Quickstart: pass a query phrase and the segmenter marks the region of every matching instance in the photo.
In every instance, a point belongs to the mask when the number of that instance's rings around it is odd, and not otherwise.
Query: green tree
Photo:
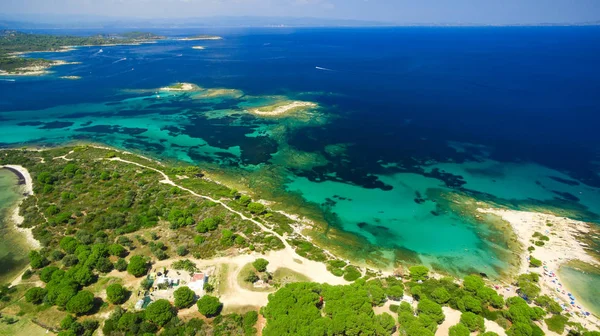
[[[37,251],[30,251],[29,256],[30,264],[32,268],[37,269],[41,268],[45,266],[49,263],[49,261]]]
[[[44,288],[36,287],[32,287],[34,288],[30,288],[25,294],[26,301],[32,303],[37,304],[41,303],[45,297],[48,291]]]
[[[150,321],[160,326],[164,325],[177,315],[176,314],[172,305],[167,300],[163,299],[158,300],[153,302],[149,305],[145,311],[145,317]]]
[[[107,298],[108,301],[114,304],[119,304],[124,303],[127,297],[127,291],[122,285],[118,284],[111,284],[106,288]]]
[[[47,266],[40,271],[40,278],[43,282],[47,283],[51,281],[52,280],[52,276],[54,273],[54,272],[58,270],[58,267],[52,266]]]
[[[128,265],[125,259],[121,258],[119,258],[115,264],[114,266],[115,268],[116,269],[121,272],[127,270],[127,267]]]
[[[222,304],[219,299],[213,296],[205,295],[197,301],[197,305],[199,312],[203,315],[207,317],[211,317],[219,315],[222,308]]]
[[[68,312],[79,315],[84,314],[88,312],[93,309],[94,305],[94,296],[92,292],[86,290],[82,290],[70,299],[66,305],[66,308]]]
[[[111,255],[119,257],[123,257],[126,255],[127,251],[122,245],[118,244],[110,244],[108,248],[108,253]]]
[[[141,256],[133,256],[130,260],[127,269],[128,272],[136,277],[140,277],[145,275],[147,273],[148,269],[148,264],[145,258]]]
[[[466,326],[471,332],[480,331],[485,331],[484,318],[471,312],[466,312],[461,314],[460,322]]]
[[[485,284],[483,280],[480,276],[476,275],[470,275],[465,277],[463,283],[463,287],[468,291],[474,294],[475,293],[481,288],[485,286]]]
[[[449,328],[449,336],[470,336],[471,333],[468,328],[464,325],[460,323],[458,324],[453,326]]]
[[[190,289],[190,288],[186,286],[182,286],[175,290],[174,295],[175,300],[174,301],[175,307],[180,308],[187,308],[193,305],[196,297],[195,292]]]
[[[423,298],[418,302],[417,310],[419,315],[424,314],[430,317],[434,321],[438,324],[442,323],[445,317],[441,306],[435,302],[427,298]]]
[[[395,284],[390,286],[386,289],[386,293],[388,298],[395,301],[399,301],[403,297],[404,291],[404,287],[401,283],[399,284]]]
[[[435,302],[439,304],[443,304],[447,303],[450,299],[451,297],[447,289],[443,287],[438,287],[431,293],[431,297]]]
[[[419,281],[419,280],[423,281],[427,279],[429,270],[428,268],[422,265],[416,265],[418,266],[413,266],[409,268],[409,272],[410,276],[413,281]]]
[[[265,272],[269,263],[266,259],[261,258],[257,258],[252,264],[257,271],[260,272]]]
[[[252,202],[253,203],[249,203],[247,207],[250,211],[251,212],[255,214],[260,214],[264,213],[266,209],[264,205],[260,203]]]

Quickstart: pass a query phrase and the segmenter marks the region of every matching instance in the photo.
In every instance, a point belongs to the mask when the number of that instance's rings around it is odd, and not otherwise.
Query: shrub
[[[247,208],[254,214],[260,214],[264,213],[266,209],[264,205],[260,203],[252,202],[247,205]]]
[[[73,313],[78,315],[80,314],[84,314],[88,312],[93,309],[94,303],[94,296],[91,292],[86,290],[82,290],[70,299],[66,305],[67,312]]]
[[[205,295],[197,301],[197,306],[200,313],[206,317],[211,317],[219,315],[222,308],[222,304],[219,299],[213,296]]]
[[[257,271],[260,272],[265,272],[269,263],[266,259],[261,258],[257,258],[252,264]]]
[[[538,267],[542,266],[542,261],[533,257],[534,256],[530,256],[529,265],[531,267]]]
[[[187,308],[193,305],[196,296],[194,291],[192,291],[189,287],[183,286],[174,291],[174,296],[175,300],[174,301],[175,307],[180,308]]]
[[[460,322],[466,326],[471,332],[480,331],[485,331],[484,318],[471,312],[466,312],[461,314]]]
[[[344,269],[344,279],[347,281],[354,281],[361,277],[361,273],[360,272],[356,267],[349,265]]]
[[[44,288],[36,287],[32,287],[34,288],[30,288],[25,294],[26,301],[32,303],[37,304],[41,303],[45,297],[48,291]]]
[[[418,266],[413,266],[409,268],[409,272],[410,276],[413,281],[419,281],[419,280],[423,281],[427,279],[429,270],[428,268],[422,265],[416,265]]]
[[[145,315],[146,319],[160,326],[164,325],[177,315],[174,310],[172,305],[166,299],[160,299],[148,305],[145,311]]]
[[[37,251],[30,251],[29,256],[30,264],[32,268],[37,269],[41,268],[45,266],[49,263],[49,261]]]
[[[106,291],[107,295],[107,300],[112,303],[115,304],[120,304],[124,302],[125,302],[127,295],[127,291],[124,287],[119,284],[112,284],[107,287]]]
[[[458,324],[453,326],[449,328],[449,336],[470,336],[471,333],[470,332],[468,328],[464,325],[460,323]]]
[[[128,265],[125,259],[121,258],[119,258],[115,264],[114,266],[118,271],[122,272],[126,270]]]
[[[128,267],[127,265],[127,270],[128,272],[136,277],[140,277],[146,274],[148,270],[148,264],[144,257],[140,256],[133,256],[130,260]]]

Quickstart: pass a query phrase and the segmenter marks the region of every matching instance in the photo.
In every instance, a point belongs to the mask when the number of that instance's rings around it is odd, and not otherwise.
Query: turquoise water
[[[303,194],[299,210],[315,204],[326,223],[358,237],[365,246],[352,247],[366,250],[381,249],[394,261],[394,249],[414,251],[425,262],[438,265],[456,274],[478,270],[494,276],[507,268],[507,262],[499,260],[504,248],[485,224],[475,223],[461,212],[439,209],[443,199],[436,199],[434,191],[459,192],[516,206],[531,203],[582,210],[593,220],[600,218],[600,172],[597,152],[600,70],[595,55],[600,54],[600,32],[598,28],[571,27],[567,28],[371,29],[287,29],[235,30],[219,32],[225,39],[205,42],[206,50],[193,50],[194,41],[164,40],[152,45],[104,47],[87,47],[64,53],[43,53],[36,56],[82,63],[54,68],[52,75],[36,78],[15,78],[13,82],[0,81],[0,146],[53,145],[80,140],[98,142],[166,159],[180,160],[222,173],[231,181],[250,184],[261,197],[273,196],[285,204],[285,195]],[[258,118],[245,110],[290,99],[316,102],[319,109],[282,118]],[[187,93],[156,92],[175,82],[190,82],[208,89]],[[206,33],[197,31],[167,30],[159,34],[174,35]],[[81,80],[71,81],[58,78],[65,75],[82,76]],[[218,88],[236,90],[210,97]]]
[[[18,201],[20,196],[20,187],[17,186],[17,179],[14,173],[5,169],[0,169],[0,235],[2,238],[0,245],[0,283],[10,280],[28,263],[27,253],[29,249],[22,234],[15,230],[11,221],[9,220],[10,212]]]
[[[559,275],[564,283],[565,283],[572,292],[576,299],[576,304],[580,304],[583,303],[591,312],[597,316],[600,316],[600,286],[597,285],[600,283],[600,274],[596,273],[584,272],[575,268],[567,266],[562,266],[559,270]]]
[[[394,188],[390,190],[368,189],[344,183],[328,181],[322,182],[312,182],[305,178],[297,178],[285,185],[288,191],[301,193],[306,200],[322,205],[337,216],[344,230],[366,237],[369,242],[377,246],[383,246],[391,249],[398,248],[408,249],[419,254],[424,263],[441,265],[448,270],[459,273],[466,270],[476,270],[492,275],[498,275],[498,271],[507,267],[506,263],[498,259],[492,251],[492,243],[482,239],[476,232],[489,230],[485,225],[476,226],[464,218],[452,212],[437,213],[437,207],[435,201],[424,199],[419,204],[414,199],[420,196],[426,198],[428,189],[446,189],[441,181],[410,173],[400,173],[377,178]]]

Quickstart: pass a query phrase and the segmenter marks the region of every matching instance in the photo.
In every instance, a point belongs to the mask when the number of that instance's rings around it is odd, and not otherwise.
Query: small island
[[[198,88],[195,84],[187,83],[177,83],[166,87],[160,88],[160,91],[193,91],[198,89]]]
[[[310,108],[314,108],[318,106],[316,103],[303,101],[287,101],[261,107],[247,110],[251,113],[260,116],[270,117],[271,116],[280,116],[288,114],[296,111],[305,109]]]
[[[183,41],[188,41],[207,40],[221,40],[222,38],[223,37],[212,35],[196,35],[194,36],[186,37],[178,39],[178,40]]]

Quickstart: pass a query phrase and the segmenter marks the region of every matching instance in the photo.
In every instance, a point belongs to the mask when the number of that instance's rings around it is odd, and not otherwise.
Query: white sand
[[[205,37],[189,37],[177,39],[179,41],[189,41],[206,40],[220,40],[223,38],[219,36],[207,36]]]
[[[191,91],[196,89],[198,87],[193,84],[189,83],[178,83],[174,85],[182,84],[181,85],[181,87],[165,87],[158,89],[161,91]]]
[[[50,73],[49,69],[55,66],[76,64],[80,64],[82,62],[68,62],[60,60],[56,60],[58,61],[53,61],[45,65],[38,65],[19,68],[14,71],[10,72],[0,70],[0,76],[40,76],[45,75]]]
[[[497,215],[510,224],[523,247],[524,251],[521,258],[520,274],[534,272],[541,275],[540,282],[542,293],[554,298],[558,298],[560,303],[564,303],[570,312],[590,311],[577,300],[576,305],[583,306],[581,310],[570,305],[570,300],[566,293],[571,292],[561,280],[557,273],[560,265],[571,260],[577,260],[594,265],[600,265],[596,259],[587,253],[585,245],[578,241],[578,237],[588,234],[591,226],[587,223],[553,215],[531,212],[494,209],[478,209],[478,211]],[[571,319],[584,324],[592,323],[600,326],[600,320],[593,316],[573,315]],[[530,246],[534,246],[535,250],[530,255],[542,261],[544,267],[530,268],[528,258],[530,254],[526,249]],[[544,246],[535,246],[531,240],[538,240],[532,236],[536,231],[550,238],[545,242]],[[553,226],[546,226],[550,222]]]
[[[33,237],[32,230],[31,228],[23,228],[19,226],[24,222],[24,218],[19,214],[19,210],[22,200],[14,208],[11,215],[10,220],[14,223],[16,231],[23,233],[29,245],[34,249],[39,249],[41,246],[40,242]],[[19,165],[5,165],[1,167],[5,167],[10,168],[19,172],[22,174],[25,180],[25,185],[22,185],[23,193],[29,195],[33,195],[33,184],[31,176],[26,168]]]
[[[295,109],[300,108],[317,107],[317,104],[312,102],[298,101],[293,101],[291,103],[279,106],[269,111],[265,111],[260,108],[253,109],[249,110],[250,113],[261,116],[278,116],[283,115]]]

